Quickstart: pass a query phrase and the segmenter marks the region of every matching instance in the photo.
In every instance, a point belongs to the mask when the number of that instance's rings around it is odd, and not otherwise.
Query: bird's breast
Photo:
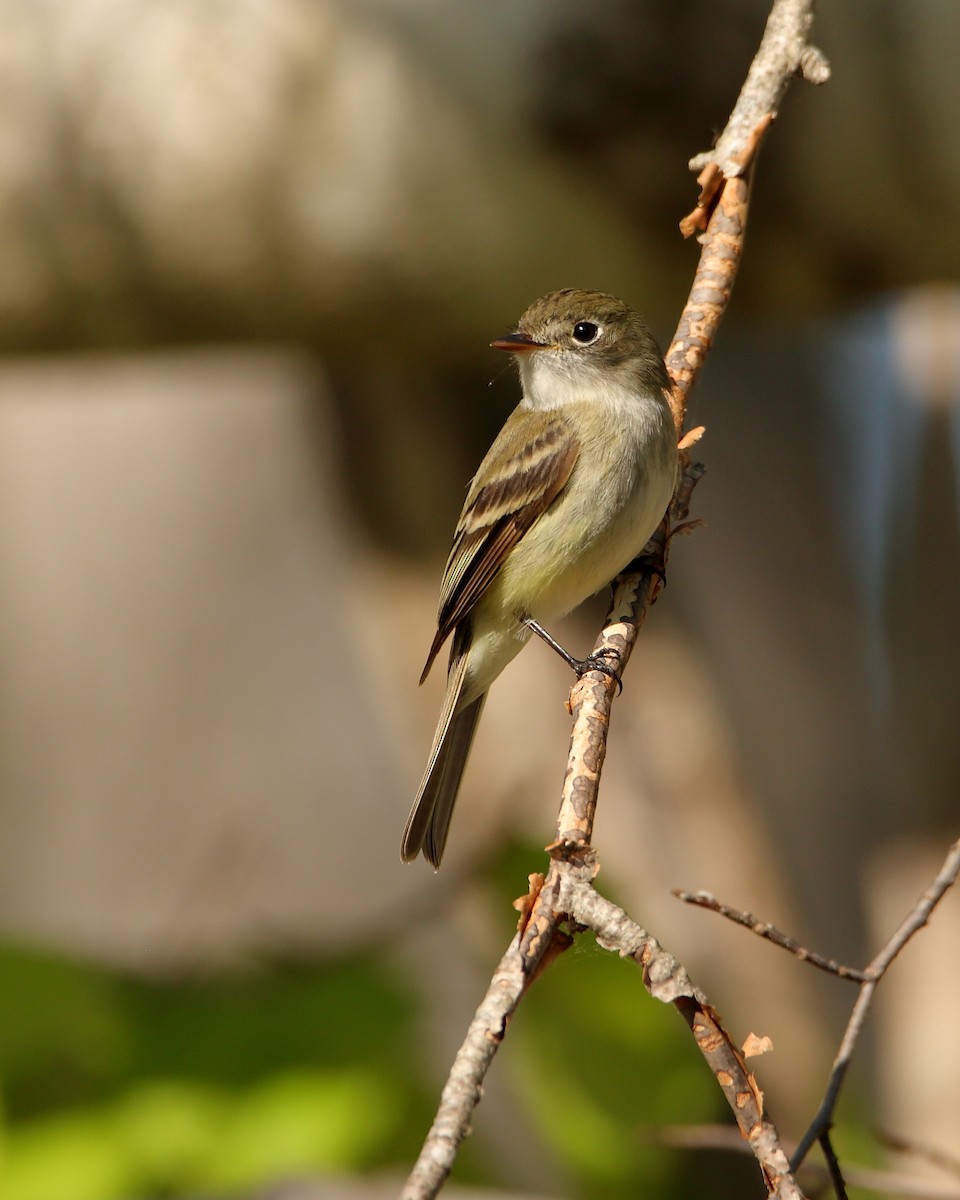
[[[499,603],[506,610],[525,613],[545,623],[566,614],[613,579],[643,549],[661,519],[672,494],[675,472],[675,457],[658,453],[643,456],[634,470],[623,470],[623,464],[600,457],[582,456],[566,490],[538,520],[510,554],[494,587],[500,592]]]

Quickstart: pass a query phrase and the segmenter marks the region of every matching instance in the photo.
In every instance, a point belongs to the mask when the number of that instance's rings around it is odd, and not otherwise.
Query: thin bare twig
[[[864,971],[844,965],[807,948],[772,925],[759,919],[749,912],[736,909],[721,902],[710,893],[702,890],[694,893],[675,888],[672,893],[681,901],[715,912],[791,953],[800,960],[840,978],[862,982],[868,977]]]
[[[832,1186],[837,1200],[848,1200],[846,1185],[839,1161],[832,1144],[829,1131],[824,1129],[818,1139],[824,1158]]]
[[[867,1191],[907,1197],[911,1200],[960,1200],[960,1188],[953,1184],[911,1177],[891,1171],[853,1165],[845,1168],[844,1175],[849,1185]],[[642,1139],[650,1144],[689,1150],[719,1150],[741,1154],[750,1153],[750,1148],[734,1127],[727,1125],[684,1125],[680,1126],[663,1126],[641,1131]],[[807,1191],[816,1195],[821,1188],[830,1186],[829,1172],[824,1164],[809,1162],[804,1164],[800,1174],[806,1182]]]
[[[938,874],[905,917],[900,926],[864,971],[866,978],[861,985],[833,1065],[826,1090],[818,1110],[791,1160],[794,1171],[803,1162],[813,1143],[832,1128],[833,1116],[846,1073],[877,987],[892,962],[911,938],[926,925],[935,907],[960,875],[960,838],[951,847]]]

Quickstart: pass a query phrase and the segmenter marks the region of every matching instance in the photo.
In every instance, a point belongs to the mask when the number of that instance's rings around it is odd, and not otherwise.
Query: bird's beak
[[[523,354],[532,352],[544,348],[544,344],[536,341],[520,333],[511,333],[497,339],[490,343],[491,347],[505,351]]]

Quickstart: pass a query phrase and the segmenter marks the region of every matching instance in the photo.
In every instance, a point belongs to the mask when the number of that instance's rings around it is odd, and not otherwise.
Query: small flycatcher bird
[[[420,681],[424,681],[443,643],[452,635],[446,691],[427,766],[403,834],[400,857],[411,862],[420,852],[437,869],[443,854],[454,804],[488,688],[535,631],[580,670],[594,662],[579,663],[552,640],[542,626],[563,616],[608,583],[640,553],[660,522],[673,493],[677,470],[677,436],[668,401],[670,383],[661,352],[644,321],[618,298],[596,291],[565,289],[536,300],[521,317],[516,331],[490,343],[516,356],[524,397],[507,420],[469,486],[441,583],[437,630]]]

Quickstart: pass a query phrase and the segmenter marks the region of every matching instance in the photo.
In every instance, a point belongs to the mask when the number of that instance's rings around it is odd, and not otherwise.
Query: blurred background
[[[398,862],[399,837],[439,710],[443,670],[415,686],[434,628],[438,578],[467,480],[519,393],[513,373],[488,346],[538,294],[572,284],[620,293],[669,341],[698,253],[676,233],[697,192],[686,163],[723,125],[762,32],[767,2],[432,0],[0,0],[0,1194],[7,1200],[391,1195],[416,1155],[454,1052],[514,925],[510,902],[545,861],[566,754],[568,672],[544,646],[529,647],[492,691],[440,873]],[[756,1065],[769,1108],[787,1138],[798,1138],[817,1105],[854,992],[670,895],[671,887],[708,888],[831,956],[863,965],[913,904],[957,834],[960,607],[960,141],[959,8],[946,0],[824,5],[814,34],[835,69],[827,88],[793,87],[760,159],[748,247],[733,305],[691,407],[708,472],[694,499],[706,527],[674,546],[668,588],[649,620],[615,712],[596,835],[604,888],[682,959],[737,1036],[769,1034],[776,1049]],[[753,1163],[659,1146],[662,1128],[730,1119],[677,1015],[648,999],[636,972],[583,942],[537,983],[510,1030],[450,1186],[519,1196],[761,1195]],[[842,1162],[884,1164],[876,1129],[955,1153],[960,1129],[960,901],[951,895],[885,982],[837,1117]],[[556,630],[574,650],[593,644],[603,597]]]

